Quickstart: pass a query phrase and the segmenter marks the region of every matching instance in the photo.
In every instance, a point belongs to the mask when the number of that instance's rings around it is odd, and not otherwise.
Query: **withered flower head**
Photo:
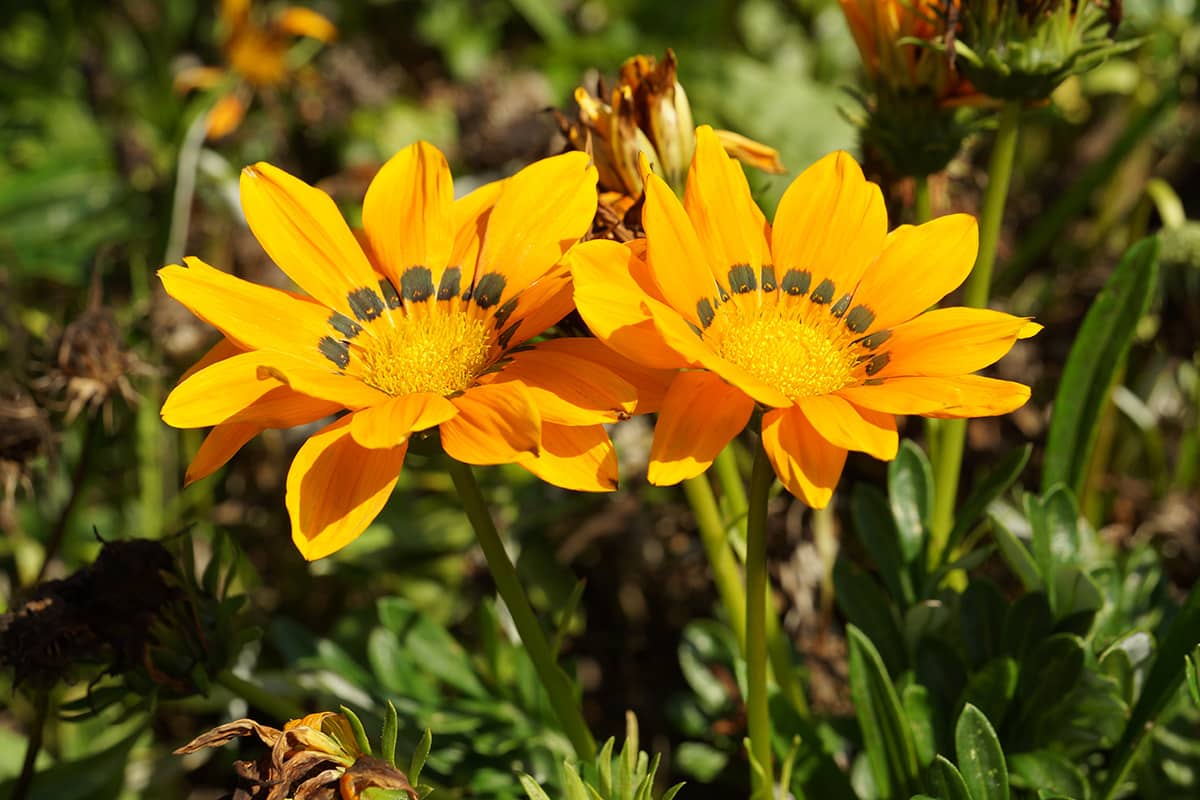
[[[64,579],[44,581],[30,588],[24,602],[0,618],[0,664],[14,671],[14,683],[47,686],[72,678],[78,666],[103,664],[107,672],[115,674],[139,667],[150,640],[150,627],[157,614],[177,596],[167,577],[175,571],[171,556],[160,543],[148,540],[106,542],[96,561]]]
[[[86,409],[90,413],[103,412],[106,424],[112,423],[112,397],[119,395],[131,406],[139,399],[129,380],[130,375],[146,374],[149,370],[137,356],[126,348],[121,331],[111,310],[100,303],[98,283],[93,283],[91,298],[87,308],[66,327],[55,348],[54,360],[47,373],[35,383],[37,389],[51,396],[61,398],[65,404],[65,417],[68,424]]]
[[[15,496],[18,488],[23,487],[27,492],[31,491],[31,476],[32,464],[40,455],[47,454],[53,441],[52,432],[46,413],[24,390],[14,387],[0,389],[0,530],[11,530],[15,525]]]
[[[174,752],[179,755],[189,754],[208,747],[217,747],[243,736],[255,736],[270,748],[270,752],[257,760],[235,762],[239,782],[232,795],[234,800],[358,800],[368,787],[404,791],[414,800],[418,800],[418,794],[404,773],[384,760],[365,754],[358,745],[349,718],[334,712],[320,712],[287,722],[282,730],[260,724],[250,719],[241,719],[213,728]]]
[[[662,176],[677,193],[682,193],[696,143],[695,125],[686,92],[677,77],[677,59],[670,48],[661,62],[648,55],[636,55],[626,60],[620,70],[618,83],[607,97],[602,80],[595,96],[582,86],[574,91],[579,113],[574,121],[558,112],[559,125],[572,148],[591,153],[599,173],[600,207],[597,216],[607,236],[630,240],[641,225],[627,214],[642,194],[643,184],[639,169],[639,156],[645,156],[654,172]],[[716,131],[727,153],[744,163],[777,174],[786,172],[775,149],[730,131]]]

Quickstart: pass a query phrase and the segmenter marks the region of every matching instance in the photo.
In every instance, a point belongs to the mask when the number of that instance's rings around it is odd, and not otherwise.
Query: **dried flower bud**
[[[0,391],[0,530],[11,530],[15,525],[15,495],[19,487],[31,492],[31,474],[34,461],[40,456],[49,452],[53,441],[52,430],[44,410],[23,390],[14,387]]]
[[[571,148],[591,153],[599,174],[600,204],[595,227],[598,234],[627,242],[641,231],[635,205],[643,190],[639,161],[644,156],[654,172],[662,176],[676,192],[682,194],[696,144],[694,122],[687,94],[677,77],[677,59],[669,48],[662,62],[643,54],[626,59],[620,70],[618,85],[607,96],[601,83],[595,97],[581,86],[574,93],[579,112],[574,122],[558,113],[559,124]],[[786,172],[775,149],[742,136],[724,131],[718,131],[729,155],[772,174]]]

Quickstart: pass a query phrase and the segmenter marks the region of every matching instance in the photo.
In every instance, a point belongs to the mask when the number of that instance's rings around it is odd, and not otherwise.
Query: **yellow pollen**
[[[447,396],[465,389],[486,368],[490,339],[485,323],[464,313],[435,312],[414,317],[393,315],[394,327],[382,321],[373,328],[374,338],[360,337],[362,345],[362,381],[392,396],[423,392]]]
[[[721,357],[739,366],[792,399],[832,393],[854,382],[853,372],[855,357],[848,347],[837,342],[836,326],[822,327],[789,313],[786,309],[764,308],[730,318],[719,347]]]

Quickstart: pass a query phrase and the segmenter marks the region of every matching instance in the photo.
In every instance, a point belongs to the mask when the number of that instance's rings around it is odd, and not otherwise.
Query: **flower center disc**
[[[744,317],[731,319],[720,344],[719,353],[724,359],[739,366],[793,399],[828,394],[856,382],[853,373],[856,358],[849,349],[836,343],[831,333],[781,309],[763,309]]]
[[[373,331],[375,338],[365,346],[362,356],[364,382],[392,396],[423,392],[447,396],[463,390],[486,368],[490,341],[484,322],[463,313],[432,313],[415,316],[394,316],[394,325],[378,324]]]

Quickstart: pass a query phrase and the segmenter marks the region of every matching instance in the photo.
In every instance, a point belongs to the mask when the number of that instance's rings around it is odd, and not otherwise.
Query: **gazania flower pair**
[[[363,203],[363,232],[357,239],[328,195],[265,163],[244,169],[240,195],[249,227],[272,259],[307,295],[254,285],[191,258],[159,271],[166,291],[227,336],[170,393],[161,414],[176,427],[215,426],[188,469],[189,482],[210,474],[260,430],[305,424],[348,411],[308,438],[290,466],[286,500],[296,545],[309,560],[328,555],[357,537],[381,510],[396,482],[412,434],[438,427],[442,446],[453,459],[476,465],[516,463],[558,487],[602,492],[616,487],[616,457],[603,425],[649,409],[662,379],[588,337],[526,344],[572,310],[572,285],[562,256],[589,228],[596,209],[596,171],[584,153],[570,153],[538,162],[505,181],[489,184],[456,201],[447,164],[438,150],[421,142],[392,157],[372,182]]]
[[[356,239],[327,195],[264,163],[243,172],[242,200],[248,223],[265,250],[308,296],[249,284],[194,259],[159,271],[167,291],[227,336],[173,391],[162,410],[165,421],[179,427],[215,426],[189,469],[189,481],[208,475],[260,430],[308,423],[348,411],[307,439],[289,469],[286,500],[297,546],[308,559],[329,555],[357,536],[383,507],[404,460],[410,435],[437,427],[446,453],[467,464],[517,463],[549,482],[571,489],[606,490],[616,486],[616,460],[603,424],[661,406],[648,478],[667,485],[700,473],[761,408],[763,446],[784,486],[814,507],[827,504],[849,449],[889,459],[897,452],[896,413],[967,417],[1008,412],[1028,399],[1028,387],[970,374],[996,360],[1036,325],[1000,312],[971,309],[924,311],[963,281],[976,255],[976,222],[963,214],[888,233],[882,197],[846,153],[832,154],[802,174],[784,194],[772,228],[754,204],[744,176],[710,128],[701,127],[683,205],[644,163],[646,239],[624,245],[600,239],[577,245],[596,213],[596,171],[582,152],[553,157],[455,201],[447,166],[439,151],[423,143],[405,149],[384,166],[364,198],[362,237]],[[559,339],[526,344],[569,312],[573,301],[599,339]]]

